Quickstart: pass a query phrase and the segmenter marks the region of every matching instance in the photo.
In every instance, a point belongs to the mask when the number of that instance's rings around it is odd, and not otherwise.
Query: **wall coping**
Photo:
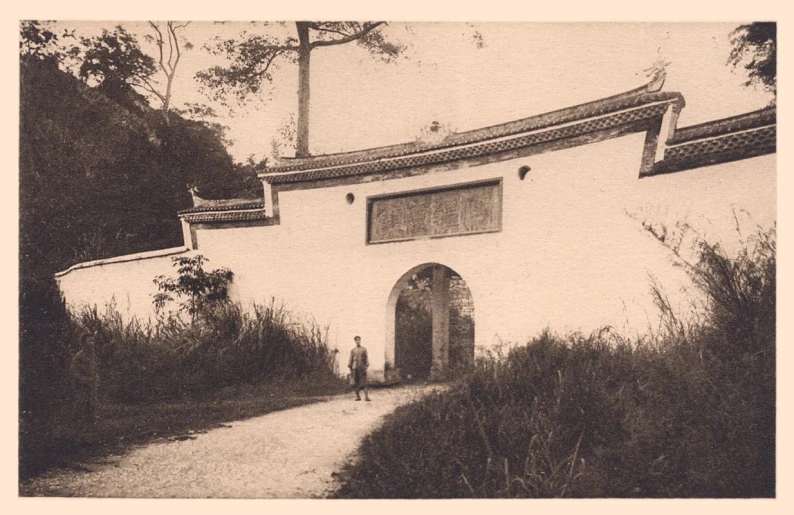
[[[110,264],[137,261],[180,254],[191,251],[191,248],[184,247],[178,247],[145,252],[114,257],[84,262],[76,264],[63,271],[53,274],[57,278],[62,277],[73,271],[88,268]]]

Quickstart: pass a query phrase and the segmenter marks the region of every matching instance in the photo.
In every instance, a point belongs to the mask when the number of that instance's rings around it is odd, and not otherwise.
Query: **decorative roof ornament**
[[[197,187],[194,185],[188,185],[188,189],[191,195],[193,207],[202,207],[209,206],[212,204],[207,200],[199,197]]]
[[[417,138],[417,142],[428,144],[437,144],[456,132],[447,124],[442,124],[438,121],[434,121],[429,125],[420,129],[420,134]]]
[[[660,54],[648,69],[643,70],[650,79],[650,82],[645,87],[647,93],[659,92],[663,86],[667,75],[666,68],[673,62],[667,61]]]
[[[263,208],[263,198],[246,198],[224,199],[215,200],[201,198],[198,194],[197,186],[188,184],[187,186],[192,198],[193,207],[179,212],[183,213],[205,211],[222,211],[240,209],[259,209]]]

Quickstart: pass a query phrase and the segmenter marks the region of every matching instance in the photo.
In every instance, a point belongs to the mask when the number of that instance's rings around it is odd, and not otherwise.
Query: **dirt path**
[[[398,406],[411,401],[427,391],[427,387],[408,386],[374,391],[371,396],[374,402],[354,402],[351,395],[333,397],[330,401],[295,408],[229,424],[183,441],[162,441],[138,448],[122,456],[114,456],[86,465],[87,471],[63,470],[54,471],[23,483],[20,491],[22,495],[47,496],[184,498],[301,498],[322,497],[337,487],[331,474],[339,470],[346,460],[352,457],[362,438],[380,424],[385,416]]]

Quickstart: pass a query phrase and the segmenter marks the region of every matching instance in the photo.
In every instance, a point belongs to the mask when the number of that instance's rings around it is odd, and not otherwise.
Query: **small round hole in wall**
[[[518,171],[518,175],[520,180],[524,180],[526,176],[531,169],[529,166],[521,166]]]
[[[355,198],[354,194],[352,193],[348,193],[346,196],[346,200],[348,204],[352,204],[354,202]]]

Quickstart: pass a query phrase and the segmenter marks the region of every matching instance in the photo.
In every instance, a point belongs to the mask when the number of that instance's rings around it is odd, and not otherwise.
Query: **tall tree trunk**
[[[165,97],[162,103],[162,110],[166,123],[166,125],[170,126],[170,118],[169,114],[171,93],[172,86],[174,74],[167,74],[167,85]]]
[[[309,35],[309,26],[308,22],[296,22],[297,29],[299,40],[299,55],[298,59],[299,69],[299,75],[298,100],[299,104],[297,126],[296,157],[305,157],[309,156],[309,119],[310,97],[310,61],[311,49]]]

